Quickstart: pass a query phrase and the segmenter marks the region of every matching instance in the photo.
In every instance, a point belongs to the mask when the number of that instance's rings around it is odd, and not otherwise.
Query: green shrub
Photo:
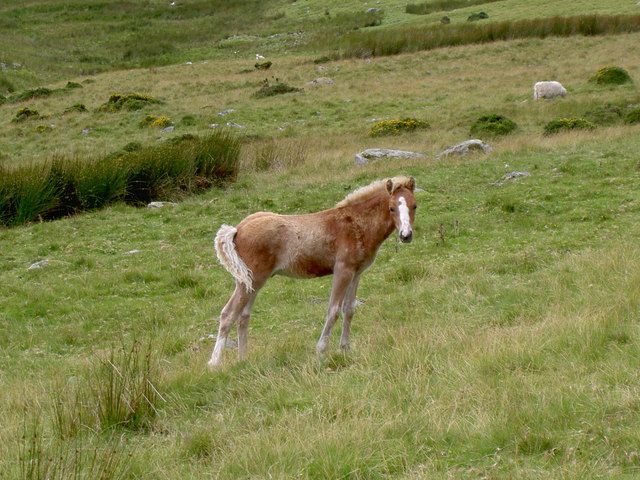
[[[101,111],[115,112],[123,109],[131,111],[136,111],[141,109],[148,105],[163,103],[151,96],[146,95],[136,94],[134,93],[125,95],[115,94],[111,94],[107,102],[99,107],[100,112]]]
[[[368,136],[374,137],[390,135],[398,135],[402,133],[414,131],[418,129],[426,129],[430,126],[428,122],[417,120],[413,118],[405,118],[403,119],[387,120],[378,122],[372,127],[368,133]]]
[[[252,96],[255,98],[263,98],[272,96],[301,91],[299,88],[290,86],[276,79],[277,83],[271,86],[266,78],[262,83],[262,87],[256,92]]]
[[[471,127],[470,132],[473,135],[505,135],[517,128],[517,124],[508,118],[497,114],[492,114],[483,116],[476,120]]]
[[[620,67],[614,66],[607,66],[599,69],[594,76],[590,78],[590,81],[600,85],[618,85],[633,82],[628,72]]]
[[[474,13],[467,18],[467,21],[470,22],[476,21],[489,18],[488,14],[485,12],[480,12],[478,13]]]
[[[68,89],[74,89],[83,88],[82,85],[76,82],[74,82],[68,81],[65,87],[63,88]]]
[[[139,126],[142,128],[143,127],[164,128],[170,125],[172,121],[168,117],[164,116],[160,116],[160,117],[152,115],[148,115],[139,122]]]
[[[314,63],[317,64],[327,63],[327,62],[331,61],[331,58],[327,56],[323,56],[316,59],[314,59]]]
[[[55,91],[45,87],[40,87],[35,89],[27,90],[18,94],[15,94],[9,97],[9,102],[15,103],[17,102],[39,98],[47,97],[53,94]]]
[[[272,62],[270,61],[266,61],[261,63],[259,62],[254,65],[255,69],[260,70],[267,70],[272,66]]]
[[[639,123],[640,121],[640,106],[636,106],[635,108],[631,108],[626,115],[624,119],[625,123],[632,124]]]
[[[81,103],[77,103],[65,109],[63,113],[65,114],[75,112],[84,112],[88,111],[85,105]]]
[[[38,112],[27,107],[23,107],[18,110],[15,117],[11,122],[20,122],[24,121],[28,119],[37,119],[41,117]]]
[[[561,131],[567,131],[577,129],[595,129],[596,127],[594,124],[583,118],[577,117],[571,118],[563,118],[554,120],[546,124],[544,128],[544,133],[548,135],[560,132]]]

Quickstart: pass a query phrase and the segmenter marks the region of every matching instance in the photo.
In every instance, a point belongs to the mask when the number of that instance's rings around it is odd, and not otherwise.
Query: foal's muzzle
[[[407,232],[409,233],[402,233],[402,231],[399,235],[400,239],[403,243],[410,243],[412,240],[413,236],[413,232],[411,231]]]

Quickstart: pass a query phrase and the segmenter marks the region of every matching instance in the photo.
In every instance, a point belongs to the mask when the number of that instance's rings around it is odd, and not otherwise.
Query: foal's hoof
[[[207,366],[208,370],[212,372],[217,370],[220,366],[220,364],[219,362],[215,362],[211,360],[210,359],[207,363]]]

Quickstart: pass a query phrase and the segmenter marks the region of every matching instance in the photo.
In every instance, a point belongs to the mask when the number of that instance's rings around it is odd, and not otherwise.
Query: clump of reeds
[[[10,168],[0,165],[0,225],[13,226],[40,219],[52,219],[86,210],[97,209],[121,200],[136,205],[159,199],[174,199],[204,190],[211,186],[235,178],[239,162],[240,140],[226,131],[216,131],[205,137],[187,136],[156,146],[128,149],[100,158],[85,159],[58,157],[47,162]]]
[[[380,56],[414,52],[444,47],[525,38],[544,38],[552,36],[565,37],[575,35],[593,36],[598,35],[628,33],[640,31],[640,15],[622,16],[587,15],[583,16],[542,18],[481,24],[475,22],[456,25],[434,25],[430,27],[408,27],[391,29],[353,32],[345,37],[342,43],[342,57],[361,57],[364,51],[371,55]]]

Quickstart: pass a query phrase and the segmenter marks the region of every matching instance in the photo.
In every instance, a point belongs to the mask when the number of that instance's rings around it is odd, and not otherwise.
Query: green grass
[[[299,0],[292,2],[235,3],[236,7],[256,10],[231,21],[230,26],[268,20],[249,37],[199,38],[197,24],[216,30],[210,4],[184,2],[177,19],[166,4],[62,4],[47,2],[2,5],[0,43],[17,46],[0,50],[34,60],[0,73],[0,95],[45,87],[57,93],[0,106],[0,163],[4,179],[16,180],[9,172],[32,166],[22,188],[40,192],[52,160],[73,158],[85,166],[84,181],[101,173],[88,159],[104,158],[114,151],[148,161],[149,168],[175,165],[151,150],[170,146],[185,135],[206,136],[213,124],[240,123],[237,180],[153,211],[117,202],[77,215],[0,230],[0,478],[208,478],[596,479],[637,477],[640,471],[639,347],[640,179],[638,123],[624,122],[640,105],[637,84],[599,85],[588,80],[613,59],[635,79],[639,78],[638,34],[528,38],[367,59],[339,59],[331,47],[342,32],[362,22],[363,3]],[[249,334],[249,360],[238,365],[230,348],[219,372],[206,372],[219,313],[233,290],[233,279],[217,264],[212,240],[221,223],[235,224],[260,209],[292,214],[328,209],[358,186],[396,174],[414,175],[420,188],[413,243],[404,246],[388,239],[361,280],[349,354],[337,353],[339,331],[334,332],[328,356],[317,359],[314,348],[325,316],[331,278],[300,281],[276,276],[267,283],[255,303]],[[634,3],[577,1],[572,3],[516,1],[486,3],[487,24],[571,14],[633,14]],[[435,154],[467,137],[476,119],[497,112],[518,124],[513,133],[488,139],[493,152],[436,161]],[[65,47],[70,61],[50,63],[44,49],[69,43],[43,42],[39,52],[33,48],[32,32],[74,43],[88,30],[103,42],[101,74],[81,73],[74,49]],[[112,61],[134,34],[150,34],[163,24],[172,49],[142,57]],[[437,23],[442,14],[407,15],[403,1],[381,2],[382,24],[373,30]],[[428,158],[354,166],[353,154],[373,146],[424,152]],[[375,123],[396,118],[417,118],[429,122],[430,129],[376,138],[366,135]],[[254,70],[256,52],[273,62],[268,75],[303,91],[255,100],[266,73]],[[136,110],[98,111],[113,92],[136,92],[161,101]],[[553,119],[574,117],[592,120],[599,128],[544,136],[544,126]],[[543,79],[557,79],[568,89],[566,98],[533,102],[531,86]],[[174,119],[174,133],[138,127],[146,116]],[[38,110],[40,118],[11,122],[19,108]],[[451,11],[452,25],[466,21],[473,7]],[[296,25],[307,29],[305,34],[269,37]],[[336,85],[306,86],[318,76],[331,76]],[[113,179],[102,182],[105,194],[119,182]],[[529,176],[506,180],[510,172],[529,172]],[[303,42],[297,51],[288,50],[294,38]],[[322,73],[314,60],[327,55]],[[184,44],[170,36],[182,28]],[[150,67],[122,70],[138,63],[149,62]],[[39,197],[21,210],[26,217]],[[64,113],[77,103],[88,109]],[[108,47],[120,35],[120,50]],[[322,49],[312,42],[332,38]],[[70,80],[83,88],[64,88]]]

